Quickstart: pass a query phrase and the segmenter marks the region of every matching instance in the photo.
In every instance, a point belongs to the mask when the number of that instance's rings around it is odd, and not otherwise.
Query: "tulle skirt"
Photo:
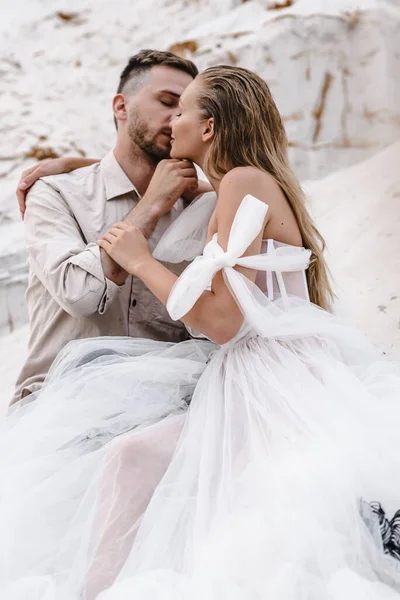
[[[57,360],[40,395],[15,409],[2,427],[0,447],[0,595],[8,600],[190,600],[387,600],[400,597],[400,573],[397,560],[385,552],[379,522],[368,504],[379,500],[389,515],[400,507],[400,373],[360,336],[339,327],[335,335],[266,339],[243,330],[237,339],[221,347],[202,339],[174,345],[144,340],[104,338],[71,343]],[[392,532],[394,545],[398,531],[394,522]]]

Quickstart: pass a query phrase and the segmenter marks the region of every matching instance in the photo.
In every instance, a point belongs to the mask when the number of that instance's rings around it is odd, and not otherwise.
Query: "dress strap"
[[[266,272],[266,282],[268,298],[271,302],[272,300],[273,302],[274,296],[273,272],[271,270]],[[274,250],[274,243],[273,239],[268,239],[267,242],[267,253],[270,255]]]

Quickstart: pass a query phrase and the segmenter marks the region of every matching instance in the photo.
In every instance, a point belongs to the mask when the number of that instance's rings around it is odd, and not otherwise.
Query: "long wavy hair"
[[[288,153],[288,143],[283,123],[268,86],[258,75],[244,68],[228,66],[215,66],[207,69],[198,76],[200,87],[198,103],[204,118],[213,118],[215,134],[207,155],[204,169],[207,175],[220,178],[235,167],[244,166],[252,166],[270,173],[282,189],[295,216],[301,233],[303,245],[312,251],[310,265],[307,271],[307,278],[311,302],[327,310],[330,309],[334,296],[330,282],[328,269],[323,254],[325,247],[325,242],[315,225],[307,209],[307,200],[296,177],[289,166]]]

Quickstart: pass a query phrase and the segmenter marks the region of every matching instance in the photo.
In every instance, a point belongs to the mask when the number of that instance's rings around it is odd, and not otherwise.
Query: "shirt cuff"
[[[98,310],[98,314],[104,314],[107,310],[111,302],[112,302],[123,286],[119,286],[110,280],[105,277],[106,286],[101,299],[99,303]]]
[[[99,301],[97,310],[99,314],[104,314],[112,302],[123,286],[119,286],[105,277],[101,260],[100,247],[91,241],[86,247],[84,251],[71,258],[69,262],[78,266],[89,273],[99,281],[103,283],[104,288]],[[96,284],[93,288],[98,287]]]

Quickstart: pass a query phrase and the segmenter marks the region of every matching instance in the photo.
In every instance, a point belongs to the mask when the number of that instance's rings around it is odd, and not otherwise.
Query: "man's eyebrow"
[[[179,101],[180,96],[181,95],[177,93],[170,90],[160,90],[159,93],[162,94],[168,94],[178,99]]]

